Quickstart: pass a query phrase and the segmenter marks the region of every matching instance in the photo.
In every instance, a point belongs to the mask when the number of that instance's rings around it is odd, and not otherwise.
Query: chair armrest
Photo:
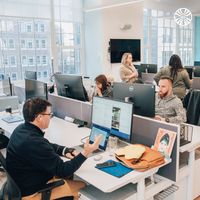
[[[59,181],[52,182],[45,185],[42,189],[38,191],[38,193],[42,193],[47,191],[50,190],[51,190],[62,185],[64,185],[65,181],[64,183],[64,180],[57,180]]]

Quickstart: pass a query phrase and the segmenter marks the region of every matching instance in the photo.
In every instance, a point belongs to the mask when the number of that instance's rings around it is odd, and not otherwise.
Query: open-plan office
[[[93,0],[50,0],[32,1],[14,0],[10,1],[2,0],[0,4],[0,124],[0,157],[0,200],[11,199],[24,199],[15,179],[11,176],[6,164],[6,149],[1,138],[5,137],[11,139],[13,132],[20,124],[24,123],[23,106],[27,100],[39,97],[51,103],[51,113],[40,113],[52,117],[48,127],[44,131],[44,138],[53,143],[74,149],[78,152],[83,152],[87,141],[92,145],[100,134],[101,140],[97,150],[90,154],[80,167],[73,173],[73,179],[82,181],[87,185],[78,192],[78,199],[83,200],[163,200],[187,200],[200,199],[199,177],[200,159],[200,97],[200,70],[200,42],[199,38],[200,26],[200,7],[197,0],[188,1],[170,0],[163,1],[151,0],[138,1],[134,0],[101,1]],[[156,107],[156,95],[160,90],[154,79],[155,75],[164,67],[168,65],[170,58],[174,54],[179,55],[184,69],[191,81],[190,88],[187,88],[185,97],[181,98],[188,120],[180,124],[170,122],[167,118],[159,120],[155,117]],[[131,53],[136,76],[135,83],[123,79],[121,72],[122,58],[124,53]],[[112,92],[111,96],[103,92],[99,96],[97,77],[103,74],[107,77]],[[50,199],[57,186],[52,184],[48,189],[41,188],[41,199]],[[69,158],[60,156],[65,163],[70,162]]]

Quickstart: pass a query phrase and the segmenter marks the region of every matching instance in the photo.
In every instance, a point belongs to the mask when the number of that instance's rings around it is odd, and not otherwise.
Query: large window
[[[13,79],[23,79],[25,70],[36,70],[40,78],[46,78],[52,73],[51,62],[51,57],[57,60],[56,61],[58,70],[64,73],[71,74],[77,74],[81,73],[82,55],[81,29],[83,21],[83,17],[82,0],[53,0],[55,1],[45,0],[37,1],[31,0],[27,1],[21,0],[12,0],[12,2],[6,0],[2,0],[2,7],[0,10],[0,80],[3,75],[8,75]],[[56,41],[52,43],[54,35],[56,35]],[[55,51],[57,55],[53,55]],[[55,34],[52,34],[53,30]],[[55,11],[51,13],[52,10]]]
[[[69,1],[56,0],[55,3],[55,9],[58,11],[55,13],[55,17],[56,23],[55,22],[56,36],[56,41],[58,56],[58,60],[59,70],[66,74],[80,74],[81,72],[81,54],[82,44],[81,39],[82,17],[82,2],[81,0],[75,1],[71,0]],[[73,8],[72,10],[69,8]]]
[[[193,65],[194,56],[193,47],[193,37],[194,23],[190,23],[188,26],[182,27],[176,24],[173,17],[173,13],[159,10],[144,9],[144,52],[143,50],[144,58],[144,63],[153,63],[158,64],[158,67],[162,67],[168,64],[170,56],[175,53],[181,57],[183,65]]]
[[[0,57],[5,62],[1,63],[0,74],[4,74],[8,75],[13,79],[23,79],[25,70],[34,70],[38,71],[42,70],[42,71],[46,70],[50,74],[50,61],[49,62],[50,56],[51,49],[50,48],[50,32],[47,30],[50,30],[50,20],[40,20],[40,25],[42,24],[47,27],[46,31],[44,28],[42,33],[34,31],[35,24],[37,24],[37,20],[31,19],[16,18],[4,17],[0,17],[0,39],[1,43],[0,50]],[[37,62],[37,55],[43,55],[45,58],[45,66],[43,63]],[[42,48],[42,51],[38,50],[38,46],[37,41],[41,42],[39,48]]]

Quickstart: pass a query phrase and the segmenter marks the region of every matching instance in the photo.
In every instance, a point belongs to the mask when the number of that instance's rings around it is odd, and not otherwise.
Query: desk
[[[55,117],[54,116],[51,120],[50,124],[48,129],[45,130],[45,133],[44,137],[48,139],[51,142],[66,146],[71,147],[77,146],[81,144],[81,139],[89,135],[90,133],[90,129],[85,127],[78,128],[76,124],[71,123],[59,118]],[[10,137],[15,128],[22,122],[10,123],[10,124],[0,119],[0,127],[4,130],[6,131],[6,135],[9,137]],[[72,137],[72,133],[73,135],[75,137]],[[2,117],[2,112],[1,115]]]
[[[146,178],[156,173],[161,166],[156,167],[151,169],[144,172],[139,172],[134,170],[126,175],[120,178],[118,178],[103,172],[102,171],[95,168],[96,163],[102,162],[106,161],[110,159],[116,160],[115,157],[111,157],[108,152],[104,152],[103,154],[102,152],[103,159],[100,161],[95,161],[92,156],[86,160],[81,167],[75,173],[76,177],[77,176],[88,183],[94,186],[100,190],[106,193],[112,192],[116,190],[129,183],[133,183],[133,184],[137,183],[137,199],[140,200],[144,200],[145,198],[145,182],[144,184],[145,178]],[[165,163],[164,165],[168,164],[169,163]]]

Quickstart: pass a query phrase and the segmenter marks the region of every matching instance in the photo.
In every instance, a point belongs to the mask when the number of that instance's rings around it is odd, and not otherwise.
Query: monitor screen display
[[[83,85],[82,78],[81,76],[73,75],[55,74],[54,77],[55,77],[55,81],[58,95],[75,99],[83,101],[89,101],[87,93]]]
[[[25,79],[28,79],[37,80],[37,72],[35,71],[25,71]]]
[[[113,86],[113,98],[116,99],[124,101],[126,99],[134,104],[134,114],[136,114],[149,117],[154,117],[155,115],[155,86],[150,84],[133,84],[127,83],[115,82]]]
[[[133,61],[139,61],[141,60],[141,56],[140,51],[141,53],[141,48],[140,39],[110,39],[110,53],[111,63],[120,63],[121,61],[122,55],[125,53],[131,53],[133,57]]]
[[[132,126],[133,108],[133,104],[105,98],[99,97],[94,97],[93,100],[92,121],[93,125],[98,125],[107,129],[109,129],[111,134],[120,138],[127,141],[130,141],[131,137]]]
[[[47,100],[48,96],[47,87],[47,83],[42,82],[40,81],[25,79],[25,88],[26,100],[29,99],[39,97],[43,99]]]

